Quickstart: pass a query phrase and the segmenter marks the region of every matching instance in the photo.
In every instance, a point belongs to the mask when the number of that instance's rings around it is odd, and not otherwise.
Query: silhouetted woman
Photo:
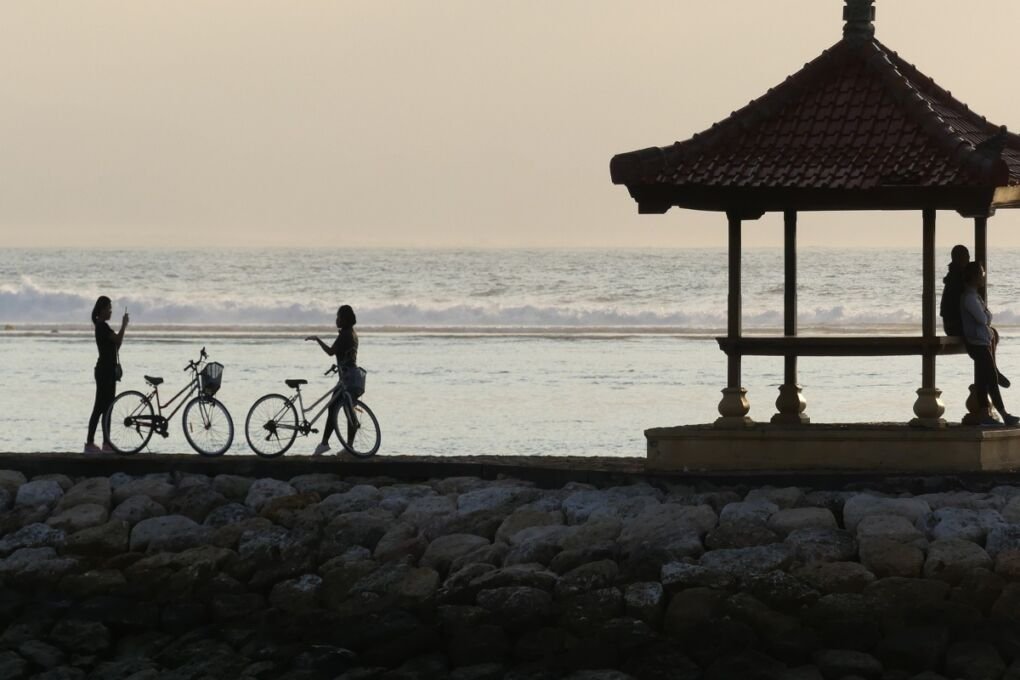
[[[89,421],[87,438],[84,448],[84,453],[112,452],[108,431],[104,426],[102,448],[95,445],[95,433],[100,420],[115,397],[118,365],[118,352],[123,340],[125,331],[129,323],[129,316],[125,310],[119,332],[114,332],[108,323],[112,315],[112,303],[109,297],[100,295],[94,306],[91,318],[94,325],[94,332],[99,356],[94,372],[96,387],[94,405]]]
[[[978,291],[984,282],[985,272],[980,262],[972,262],[967,264],[964,270],[964,290],[960,300],[962,329],[968,352],[975,364],[975,386],[978,403],[984,407],[987,403],[990,395],[993,404],[1006,426],[1015,426],[1020,423],[1020,417],[1009,414],[1005,409],[999,388],[998,374],[993,347],[995,339],[994,331],[991,327],[992,316]],[[990,417],[981,420],[981,425],[995,425],[999,422]]]
[[[357,322],[355,313],[349,305],[343,305],[338,308],[336,319],[336,326],[338,330],[338,336],[332,345],[328,345],[316,336],[306,337],[306,341],[315,340],[326,354],[336,357],[339,374],[342,379],[346,369],[356,367],[359,342],[357,334],[354,329]],[[314,451],[313,455],[321,455],[329,451],[329,438],[335,432],[334,423],[340,404],[339,400],[331,406],[321,442]]]

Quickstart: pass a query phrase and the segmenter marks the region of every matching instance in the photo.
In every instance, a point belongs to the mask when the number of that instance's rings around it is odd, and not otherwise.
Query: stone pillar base
[[[938,388],[919,388],[917,392],[917,397],[913,409],[916,416],[910,423],[914,427],[941,428],[946,426],[946,422],[942,417],[945,411],[944,405],[940,398],[942,393]]]
[[[988,400],[982,405],[976,393],[976,389],[975,385],[969,385],[969,395],[966,401],[966,407],[968,412],[961,420],[962,424],[975,426],[980,424],[981,420],[992,417],[990,402]]]
[[[746,395],[746,389],[742,387],[736,388],[727,388],[722,390],[723,397],[719,404],[718,409],[721,416],[715,422],[715,426],[721,428],[741,428],[755,424],[747,415],[750,407]]]
[[[776,424],[801,425],[810,423],[810,419],[804,412],[806,408],[806,402],[803,397],[801,386],[797,384],[785,384],[779,387],[779,396],[776,401],[777,413],[772,416],[771,423]]]

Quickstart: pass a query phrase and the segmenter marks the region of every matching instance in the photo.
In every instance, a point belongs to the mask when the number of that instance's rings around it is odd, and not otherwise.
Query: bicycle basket
[[[362,368],[354,366],[344,369],[344,374],[343,376],[345,389],[350,393],[352,397],[357,398],[363,395],[365,391],[367,372]]]
[[[206,395],[211,396],[215,395],[220,388],[221,384],[223,369],[223,365],[217,362],[207,363],[200,373],[200,383],[202,390]]]

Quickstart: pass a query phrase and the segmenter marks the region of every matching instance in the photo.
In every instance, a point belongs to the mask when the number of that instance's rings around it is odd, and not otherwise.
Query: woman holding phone
[[[91,316],[99,357],[93,373],[96,385],[94,405],[89,421],[87,438],[84,448],[84,453],[114,452],[109,441],[109,433],[104,423],[103,432],[103,443],[101,448],[95,444],[95,433],[100,420],[115,397],[116,383],[120,378],[119,352],[129,320],[126,308],[122,318],[121,329],[115,333],[108,323],[112,315],[112,303],[109,297],[101,296],[96,300]]]
[[[338,308],[335,323],[338,330],[338,336],[331,346],[316,336],[305,337],[305,341],[315,341],[325,353],[336,358],[340,376],[344,376],[346,369],[356,367],[359,342],[357,334],[354,328],[357,322],[356,316],[351,306],[343,305]],[[333,427],[337,411],[340,407],[340,401],[331,404],[321,442],[314,450],[313,455],[318,456],[330,451],[329,438],[335,431]]]

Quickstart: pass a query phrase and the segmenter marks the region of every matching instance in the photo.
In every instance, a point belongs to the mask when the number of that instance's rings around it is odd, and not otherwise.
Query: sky
[[[842,36],[842,0],[398,0],[154,2],[150,0],[71,2],[8,1],[0,10],[0,247],[676,247],[725,245],[725,216],[674,209],[662,216],[640,215],[625,189],[610,182],[608,161],[616,153],[687,139],[782,81]],[[1010,73],[1020,9],[1017,0],[877,0],[876,36],[990,120],[1020,131],[1020,109]],[[800,217],[799,239],[806,246],[914,247],[920,244],[921,216],[913,213],[810,214]],[[989,222],[989,247],[1020,247],[1020,213],[1005,210]],[[770,215],[744,229],[747,246],[781,245],[782,216]],[[970,243],[972,225],[951,213],[940,213],[938,244]]]

